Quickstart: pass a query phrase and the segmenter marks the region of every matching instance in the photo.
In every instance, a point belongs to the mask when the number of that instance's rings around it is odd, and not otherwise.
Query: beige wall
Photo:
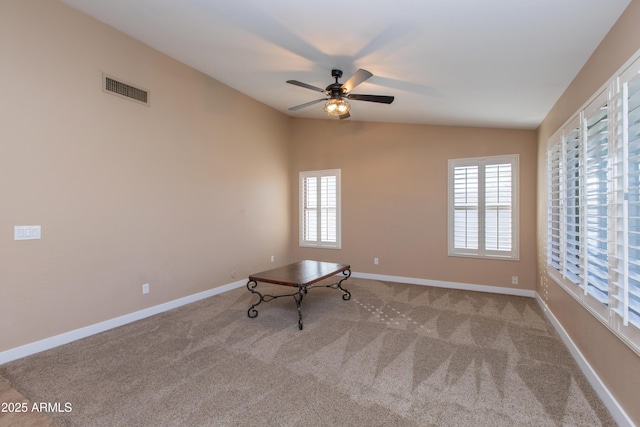
[[[0,105],[0,351],[8,349],[236,281],[257,270],[268,268],[271,254],[279,261],[289,260],[289,118],[156,51],[54,0],[0,1],[0,79],[2,86]],[[150,90],[150,107],[101,92],[101,72]],[[14,225],[42,225],[42,240],[13,241]],[[141,284],[150,283],[151,293],[143,297]]]
[[[633,421],[640,426],[640,407],[638,403],[638,391],[640,387],[640,357],[583,308],[551,279],[546,275],[544,262],[546,219],[546,145],[549,137],[585,103],[640,47],[640,0],[632,0],[627,9],[541,124],[538,130],[538,269],[539,278],[537,292],[546,299],[550,310],[558,320],[595,371]]]
[[[292,244],[295,259],[307,258],[350,263],[354,271],[375,274],[533,290],[535,286],[535,242],[536,144],[534,131],[467,128],[328,120],[294,120],[292,124],[292,177],[297,177],[300,171],[341,168],[342,185],[342,250],[302,248],[298,244],[298,182],[293,178],[291,192]],[[448,159],[497,155],[520,154],[520,261],[484,260],[447,256],[447,175]],[[519,286],[511,286],[511,278],[519,275]],[[379,265],[373,265],[373,257],[379,258]]]

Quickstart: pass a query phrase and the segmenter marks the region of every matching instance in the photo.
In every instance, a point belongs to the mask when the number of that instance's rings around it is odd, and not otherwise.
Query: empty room
[[[640,26],[640,0],[472,1],[323,2],[188,0],[0,0],[0,248],[0,426],[336,426],[519,425],[640,426]]]

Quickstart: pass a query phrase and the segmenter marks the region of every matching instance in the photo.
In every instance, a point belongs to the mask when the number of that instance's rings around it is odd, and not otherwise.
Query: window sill
[[[471,254],[463,253],[451,253],[452,252],[448,253],[449,258],[450,257],[470,258],[481,259],[491,260],[514,261],[519,261],[519,255],[511,256],[512,255],[507,256],[493,255],[494,254],[488,255]]]

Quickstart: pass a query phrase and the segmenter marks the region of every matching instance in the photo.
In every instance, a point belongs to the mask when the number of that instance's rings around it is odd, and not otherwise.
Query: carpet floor
[[[338,289],[312,288],[301,303],[305,329],[299,331],[294,298],[282,298],[258,305],[258,317],[250,320],[246,311],[256,298],[243,287],[0,366],[0,377],[31,402],[50,402],[55,410],[47,415],[60,426],[521,426],[612,426],[616,424],[585,378],[535,299],[350,278],[344,285],[352,294],[351,300],[344,302]],[[260,283],[257,289],[278,294],[290,289]]]

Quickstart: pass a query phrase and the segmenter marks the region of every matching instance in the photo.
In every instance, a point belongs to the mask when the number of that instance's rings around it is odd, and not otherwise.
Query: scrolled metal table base
[[[250,292],[259,296],[259,300],[248,309],[247,314],[249,318],[255,318],[259,315],[256,307],[263,302],[268,302],[275,299],[283,297],[292,297],[295,301],[298,313],[298,326],[299,330],[303,330],[303,325],[301,309],[301,305],[304,295],[311,289],[315,287],[324,287],[341,290],[343,294],[342,299],[346,301],[351,299],[351,293],[342,287],[342,283],[351,276],[351,269],[347,269],[341,272],[345,277],[336,282],[328,284],[310,285],[308,286],[303,284],[294,286],[299,290],[297,292],[286,294],[273,295],[267,294],[263,294],[256,289],[258,281],[252,280],[247,281],[247,288]]]

